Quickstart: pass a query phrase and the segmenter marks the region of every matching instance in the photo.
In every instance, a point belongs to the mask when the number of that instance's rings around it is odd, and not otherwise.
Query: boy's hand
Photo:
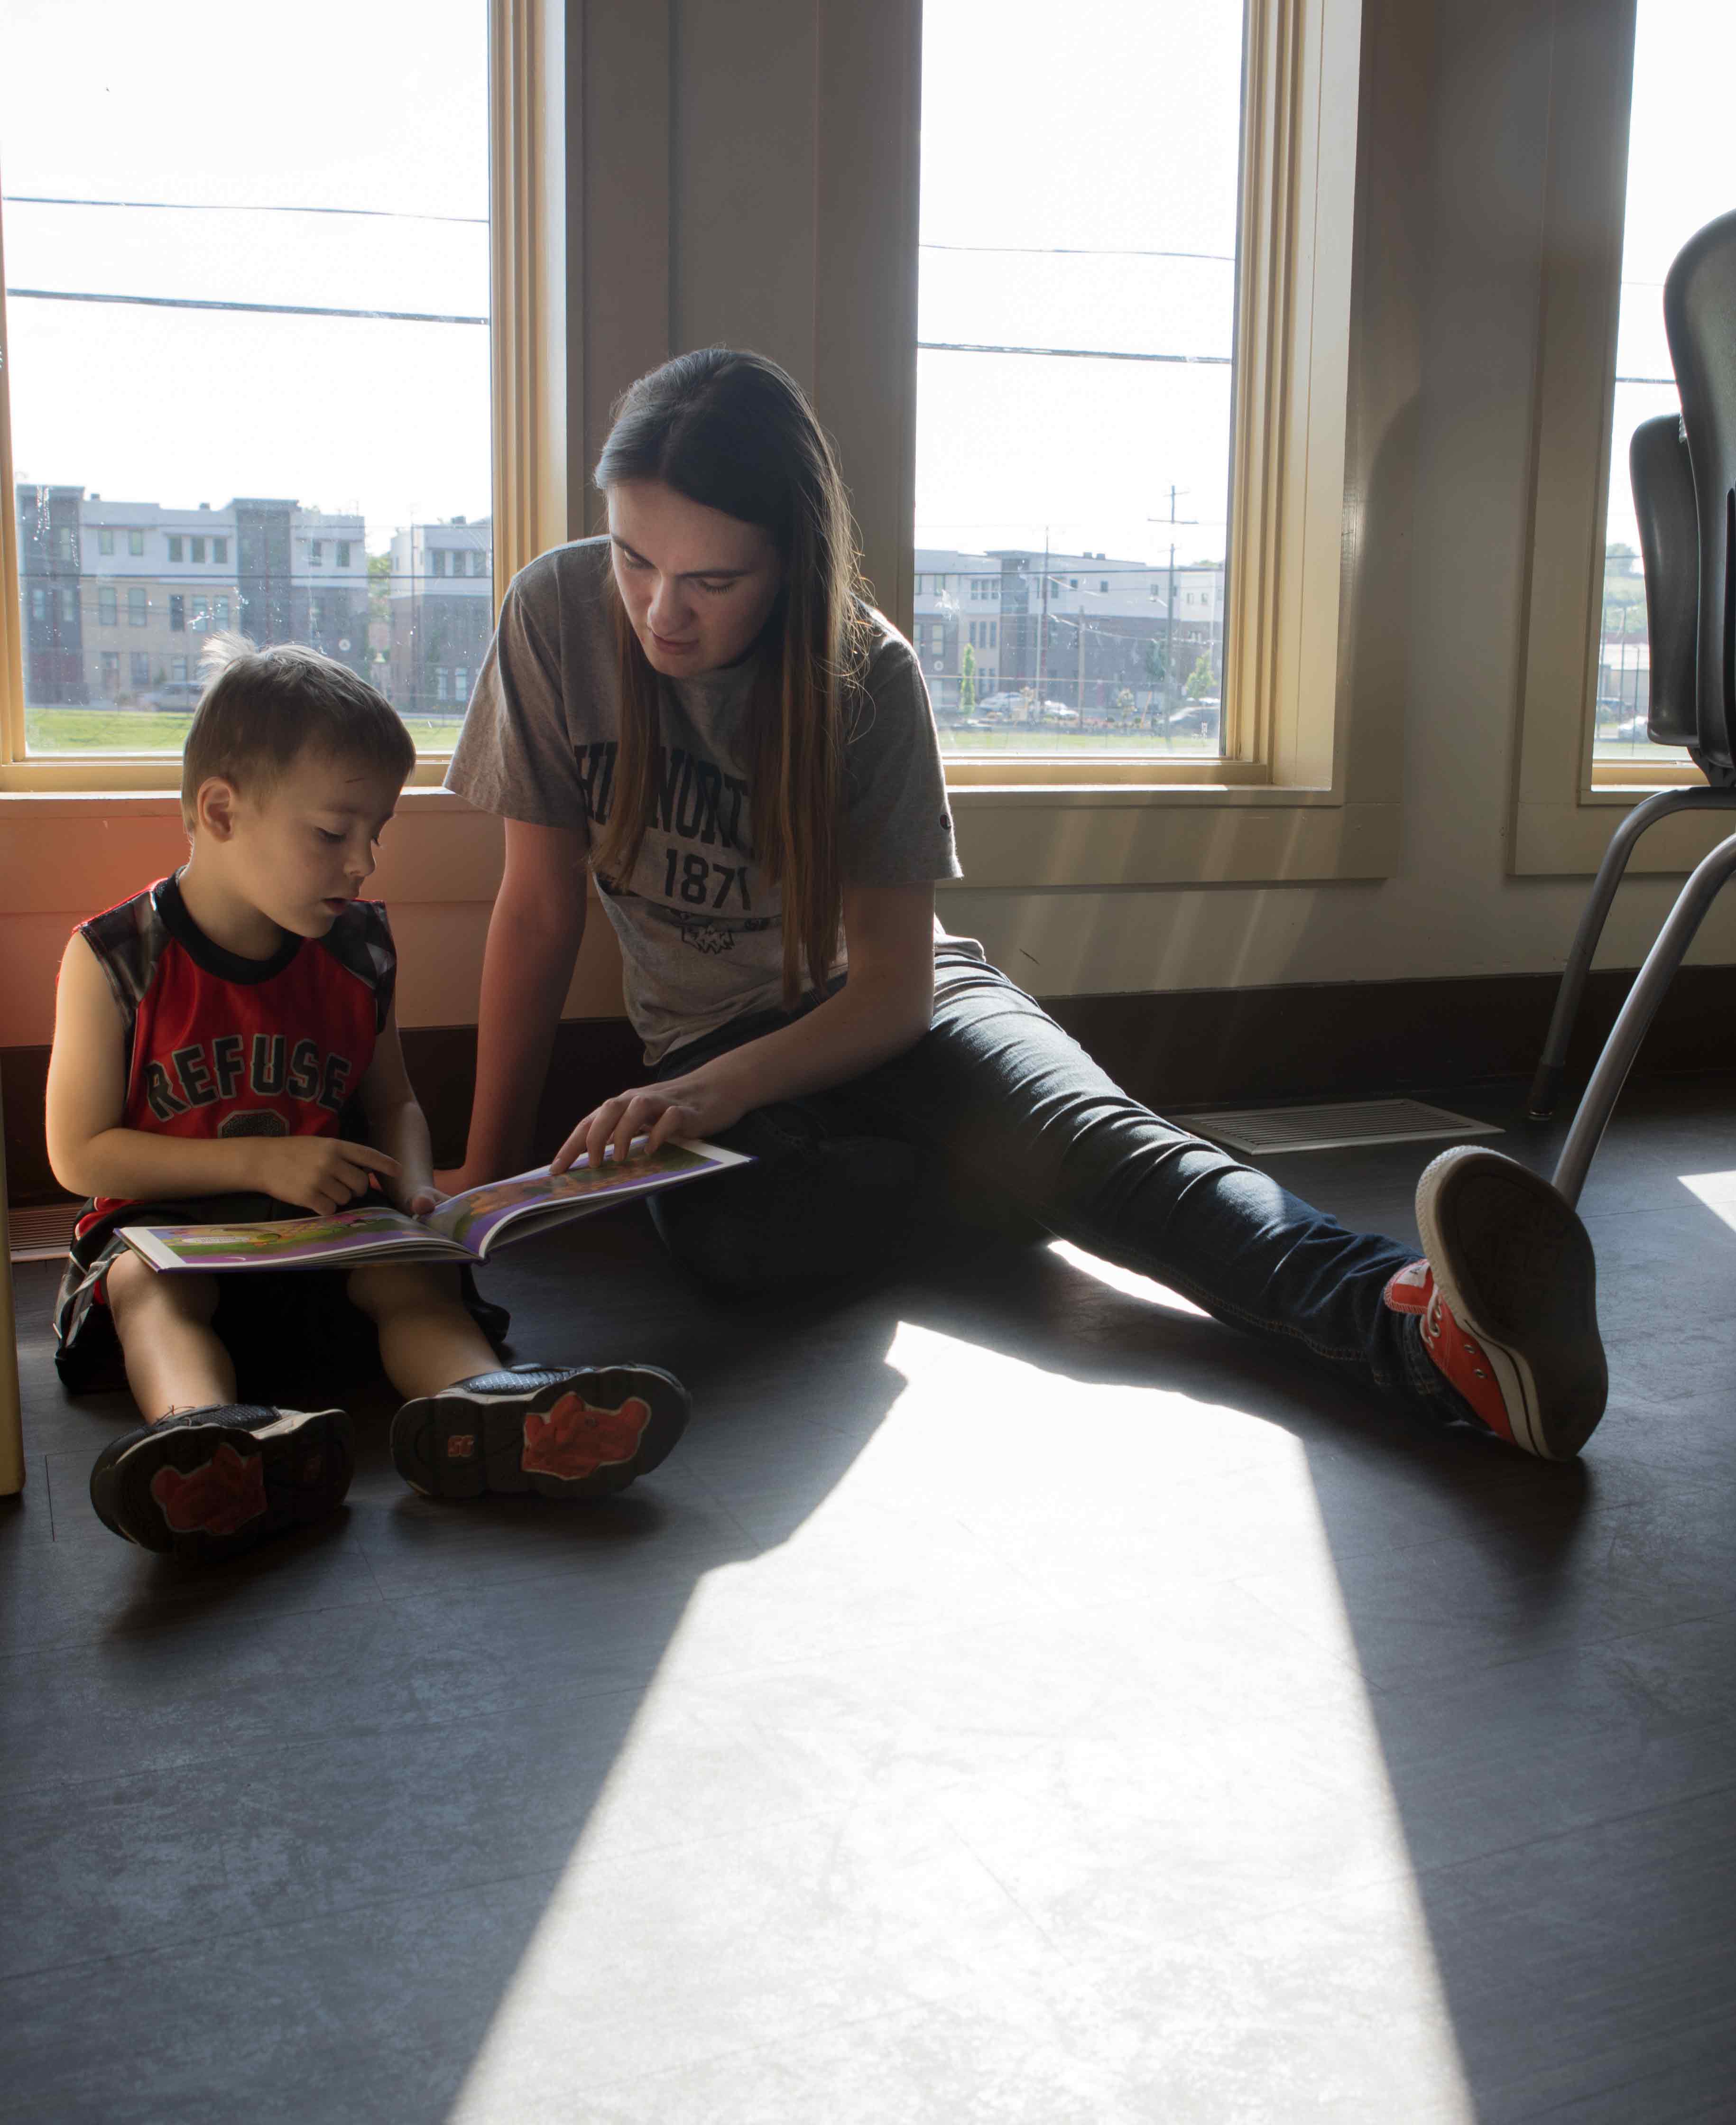
[[[370,1173],[378,1173],[389,1182],[399,1177],[399,1162],[368,1146],[331,1138],[296,1137],[255,1139],[252,1160],[258,1188],[279,1201],[298,1204],[321,1215],[330,1215],[366,1193]]]

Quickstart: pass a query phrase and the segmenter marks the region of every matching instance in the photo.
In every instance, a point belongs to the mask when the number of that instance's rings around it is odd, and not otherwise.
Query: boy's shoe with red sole
[[[195,1560],[212,1560],[241,1553],[279,1531],[323,1520],[342,1502],[354,1469],[353,1439],[349,1418],[341,1409],[298,1411],[253,1405],[226,1405],[184,1411],[125,1433],[102,1451],[91,1472],[90,1495],[96,1513],[112,1531],[147,1549]]]
[[[686,1427],[691,1404],[682,1384],[667,1372],[639,1365],[584,1369],[523,1365],[471,1378],[441,1392],[403,1404],[391,1425],[394,1465],[409,1486],[424,1495],[447,1500],[531,1491],[551,1498],[585,1501],[611,1496],[664,1460]]]
[[[1389,1280],[1385,1301],[1396,1311],[1418,1315],[1423,1346],[1439,1370],[1496,1435],[1539,1458],[1561,1460],[1576,1456],[1604,1413],[1608,1375],[1596,1318],[1594,1257],[1588,1236],[1573,1208],[1545,1180],[1510,1158],[1481,1147],[1457,1146],[1427,1166],[1417,1187],[1417,1218],[1427,1256]]]

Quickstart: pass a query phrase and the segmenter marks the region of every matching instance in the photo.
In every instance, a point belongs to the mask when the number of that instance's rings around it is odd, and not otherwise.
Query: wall
[[[1344,641],[1346,682],[1377,705],[1379,742],[1402,751],[1406,818],[1399,869],[1381,882],[1267,889],[946,891],[941,914],[1045,996],[1514,973],[1559,968],[1588,881],[1510,878],[1507,854],[1527,559],[1551,10],[1542,0],[1366,0],[1361,236]],[[877,528],[909,523],[906,417],[914,320],[914,91],[898,31],[914,0],[865,9],[831,0],[572,0],[583,17],[570,95],[582,113],[567,196],[578,202],[570,264],[572,462],[594,458],[615,392],[672,347],[723,339],[762,347],[814,389],[866,518]],[[0,1048],[48,1039],[54,961],[73,920],[178,860],[172,808],[120,804],[81,819],[14,798],[0,801]],[[380,874],[404,951],[404,1023],[460,1024],[471,1018],[498,846],[498,827],[413,794]],[[1653,877],[1625,887],[1600,961],[1637,964],[1677,883]],[[595,920],[568,1011],[593,1017],[619,1008],[613,947]],[[884,602],[908,602],[908,558],[879,529],[867,557]],[[1736,959],[1736,900],[1710,922],[1695,957]]]

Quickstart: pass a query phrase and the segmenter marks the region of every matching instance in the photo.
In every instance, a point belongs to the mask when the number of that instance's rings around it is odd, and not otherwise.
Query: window
[[[117,593],[114,585],[101,585],[98,590],[98,620],[101,625],[111,626],[117,624]]]
[[[490,152],[491,96],[488,60],[521,35],[518,0],[438,0],[408,16],[316,0],[301,35],[285,40],[267,11],[224,16],[225,68],[240,80],[268,76],[293,128],[262,128],[244,97],[201,101],[196,126],[164,122],[186,106],[186,55],[210,44],[210,7],[164,0],[153,9],[103,11],[101,32],[69,50],[55,9],[9,12],[0,105],[5,152],[10,445],[73,541],[70,582],[86,529],[91,570],[131,557],[125,621],[172,638],[150,648],[150,687],[168,684],[169,651],[194,630],[228,624],[265,643],[309,634],[311,586],[341,566],[356,576],[414,523],[488,507],[493,487]],[[121,728],[90,711],[103,686],[99,646],[87,640],[72,654],[0,664],[22,675],[21,700],[0,675],[0,784],[31,787],[168,787],[173,767],[149,764],[100,782],[68,756],[102,751],[178,752],[186,720],[142,714]],[[328,620],[329,651],[361,662],[374,625],[415,665],[425,656],[417,601],[357,583]],[[355,83],[394,78],[410,48],[438,93],[357,105]],[[178,630],[145,566],[228,592],[181,609]],[[44,552],[7,544],[1,584],[16,627],[20,591]],[[511,134],[502,214],[516,212],[532,179]],[[102,309],[23,290],[118,290],[147,300]],[[454,739],[450,722],[413,733],[444,752]],[[521,422],[507,445],[516,464],[525,456]]]
[[[39,586],[31,587],[30,593],[30,615],[31,620],[40,625],[46,625],[49,615],[48,593],[45,588]]]
[[[1736,59],[1736,20],[1725,11],[1686,7],[1684,0],[1639,0],[1633,71],[1602,594],[1593,690],[1594,751],[1597,761],[1687,761],[1685,751],[1652,746],[1644,729],[1649,697],[1646,614],[1635,511],[1627,469],[1630,438],[1640,422],[1679,408],[1661,309],[1661,284],[1675,253],[1696,230],[1730,204],[1727,156],[1715,149],[1705,129],[1721,106],[1715,84]],[[1690,48],[1696,56],[1691,69],[1681,63]]]
[[[101,667],[100,683],[104,698],[111,700],[116,697],[119,689],[120,655],[118,652],[106,650],[101,653]]]
[[[1222,569],[1227,549],[1243,119],[1243,8],[1227,5],[1188,14],[1186,64],[1177,64],[1177,17],[1147,0],[1110,0],[1059,16],[1026,0],[924,0],[924,94],[947,100],[957,79],[982,72],[1007,139],[1041,140],[1041,153],[997,159],[995,225],[984,228],[981,144],[954,124],[922,125],[917,485],[917,544],[951,543],[965,524],[982,550],[1007,549],[1008,568],[972,576],[971,597],[996,596],[1010,629],[1002,681],[1041,704],[999,727],[949,728],[959,690],[950,679],[934,695],[946,749],[955,753],[1209,755],[1219,750],[1215,719],[1178,719],[1186,676],[1145,577],[1183,558]],[[1224,647],[1216,629],[1203,648],[1216,678]],[[1087,582],[1094,597],[1088,625],[1075,596]],[[1087,578],[1078,563],[1116,559]],[[986,623],[970,643],[990,645]]]
[[[1583,875],[1595,870],[1625,813],[1648,788],[1701,780],[1684,753],[1648,742],[1649,649],[1627,459],[1632,430],[1643,420],[1679,409],[1661,313],[1661,282],[1682,241],[1731,204],[1719,84],[1736,56],[1736,16],[1672,0],[1591,0],[1555,17],[1553,66],[1569,88],[1548,143],[1537,431],[1532,459],[1531,543],[1512,866],[1517,875]],[[1630,867],[1638,872],[1681,869],[1713,845],[1715,822],[1691,822],[1641,843]]]
[[[186,656],[177,656],[172,658],[170,663],[170,676],[176,683],[185,684],[188,676],[188,664]]]
[[[171,593],[168,599],[170,630],[175,632],[184,631],[186,599],[183,595]]]
[[[230,599],[226,596],[218,596],[215,601],[215,615],[216,626],[220,630],[227,630],[230,624]]]
[[[436,700],[441,703],[446,703],[449,700],[448,671],[446,667],[440,667],[436,669]]]
[[[148,688],[149,684],[149,658],[148,652],[129,652],[130,683],[134,691],[141,691]]]
[[[467,667],[460,667],[456,668],[455,675],[455,700],[461,704],[468,702],[469,686],[469,674]]]
[[[63,624],[69,625],[76,623],[78,617],[78,593],[76,588],[66,587],[61,588],[59,594],[60,617]]]

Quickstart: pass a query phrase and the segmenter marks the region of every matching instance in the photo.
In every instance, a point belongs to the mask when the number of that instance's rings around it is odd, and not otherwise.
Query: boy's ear
[[[217,841],[226,841],[234,836],[238,794],[234,785],[223,776],[210,776],[200,784],[195,799],[195,825]]]

